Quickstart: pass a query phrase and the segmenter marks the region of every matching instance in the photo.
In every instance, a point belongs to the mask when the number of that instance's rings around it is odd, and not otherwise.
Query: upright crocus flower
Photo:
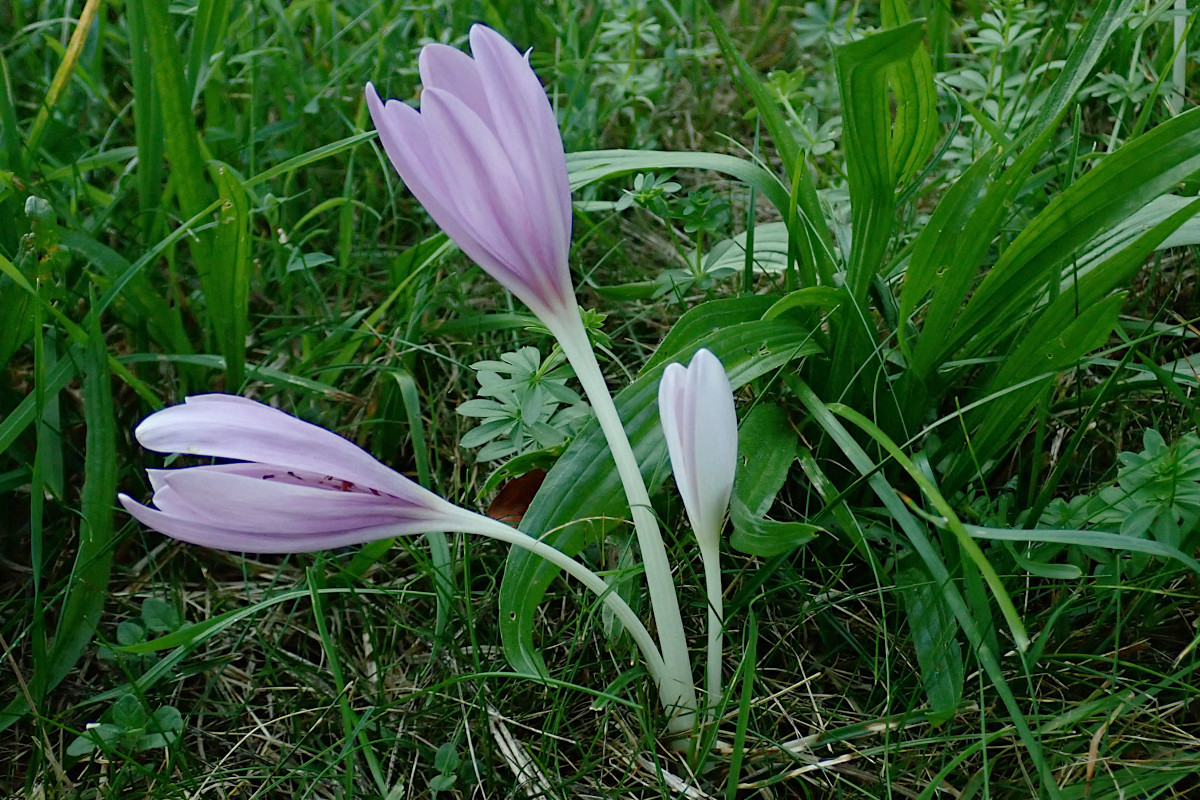
[[[720,535],[732,493],[737,460],[737,421],[731,386],[721,362],[708,349],[700,349],[694,356],[688,368],[677,363],[666,366],[660,383],[658,401],[661,421],[676,482],[700,548],[709,602],[709,647],[706,683],[710,704],[716,704],[721,692],[721,670],[723,595],[719,557]]]
[[[558,566],[597,593],[629,631],[642,652],[650,674],[661,687],[666,679],[661,654],[641,620],[604,580],[562,552],[507,525],[452,504],[383,465],[364,450],[332,432],[255,401],[230,395],[211,394],[189,397],[184,403],[152,414],[134,431],[141,445],[156,451],[236,460],[230,463],[150,471],[155,509],[122,494],[118,498],[127,511],[146,526],[182,541],[222,550],[259,553],[310,552],[405,535],[447,530],[483,535],[528,549]]]
[[[563,145],[550,103],[528,61],[501,34],[477,24],[469,31],[473,58],[447,45],[431,44],[420,50],[419,69],[423,86],[420,111],[393,99],[384,104],[371,83],[365,88],[368,106],[386,153],[413,194],[462,251],[520,299],[556,333],[562,321],[579,317],[568,265],[571,230],[571,200]]]

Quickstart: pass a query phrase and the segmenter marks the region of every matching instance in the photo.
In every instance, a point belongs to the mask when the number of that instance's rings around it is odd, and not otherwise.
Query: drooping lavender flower
[[[169,407],[146,418],[134,432],[141,445],[153,451],[233,459],[235,463],[149,471],[155,508],[148,507],[123,494],[118,498],[127,511],[144,524],[176,539],[217,549],[260,553],[313,552],[395,536],[455,529],[466,512],[390,469],[353,443],[331,432],[255,401],[230,395],[212,394],[189,397],[184,404]]]
[[[371,83],[365,88],[368,107],[387,155],[414,195],[462,251],[521,300],[554,331],[556,321],[579,316],[568,266],[571,229],[570,191],[562,141],[550,103],[528,61],[502,35],[480,24],[469,31],[473,58],[444,44],[429,44],[420,51],[419,69],[423,85],[420,111],[393,99],[384,104]]]
[[[332,432],[255,401],[231,395],[213,394],[188,397],[184,403],[152,414],[134,430],[140,444],[154,451],[233,459],[231,463],[149,471],[155,508],[142,505],[123,493],[118,498],[127,511],[146,526],[177,539],[210,548],[252,553],[299,553],[340,547],[404,535],[443,531],[479,534],[526,549],[563,569],[595,593],[631,633],[669,711],[686,713],[691,706],[679,706],[674,681],[668,676],[657,644],[629,605],[603,579],[566,554],[503,523],[452,504],[383,465],[364,450]]]
[[[722,364],[709,350],[697,350],[688,368],[676,363],[667,366],[660,381],[658,399],[661,421],[676,482],[700,549],[709,604],[706,685],[710,707],[715,707],[721,697],[722,677],[721,667],[723,614],[723,591],[719,557],[720,535],[732,493],[737,463],[737,420],[731,386]]]

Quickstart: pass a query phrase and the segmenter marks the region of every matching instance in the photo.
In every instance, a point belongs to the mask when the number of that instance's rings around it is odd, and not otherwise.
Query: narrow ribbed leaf
[[[1004,335],[1007,329],[1023,318],[1032,302],[1044,291],[1051,269],[1058,267],[1092,239],[1118,225],[1159,196],[1200,171],[1200,109],[1194,109],[1172,119],[1119,148],[1064,191],[1026,227],[1001,256],[969,301],[945,346],[947,352],[953,352],[973,337],[983,334],[984,341],[971,350],[982,352],[989,342]]]
[[[231,0],[198,0],[193,21],[193,31],[189,45],[187,65],[187,94],[191,99],[189,104],[194,104],[199,94],[203,89],[210,72],[210,60],[224,39],[232,5]]]
[[[889,158],[896,183],[906,183],[918,173],[934,148],[939,133],[937,99],[933,66],[924,42],[917,45],[909,59],[895,63],[888,69],[888,80],[895,102],[893,115],[894,124],[889,143]],[[881,4],[884,27],[891,28],[908,24],[911,17],[904,0],[887,0]]]
[[[209,272],[202,279],[213,327],[226,363],[226,383],[230,391],[239,391],[244,379],[250,272],[249,242],[250,224],[249,198],[240,181],[227,166],[217,167],[218,190],[221,201],[209,264]]]
[[[94,318],[84,360],[83,406],[86,431],[85,468],[79,516],[79,534],[74,563],[58,618],[59,622],[43,671],[36,676],[38,695],[50,692],[69,674],[92,641],[106,599],[115,541],[114,512],[119,461],[116,449],[116,428],[107,353],[98,318]],[[25,695],[19,692],[0,714],[0,730],[7,728],[30,710]],[[48,380],[45,397],[55,396],[66,380],[59,382],[57,373]]]
[[[927,572],[912,562],[897,571],[897,591],[902,601],[913,646],[921,673],[921,681],[931,708],[930,721],[934,726],[954,718],[962,698],[964,675],[964,666],[953,615],[945,600],[941,588],[935,585]]]
[[[0,157],[3,157],[0,166],[13,171],[20,166],[21,136],[17,121],[15,99],[8,66],[4,56],[0,52]]]
[[[924,148],[926,135],[920,127],[910,128],[912,111],[905,110],[894,125],[888,91],[888,75],[898,63],[909,66],[924,33],[923,22],[913,22],[881,31],[843,45],[836,50],[838,83],[843,105],[844,127],[843,138],[852,211],[853,238],[845,282],[854,299],[863,298],[886,253],[894,220],[894,195],[899,169],[906,167],[909,156],[918,157],[913,149],[919,138]],[[892,143],[898,136],[901,140],[896,145],[906,163],[894,165],[891,159]]]
[[[148,241],[152,239],[159,223],[165,219],[163,212],[163,169],[164,129],[158,101],[145,14],[141,3],[131,3],[126,10],[134,107],[135,138],[138,156],[137,182],[141,222],[144,238]]]

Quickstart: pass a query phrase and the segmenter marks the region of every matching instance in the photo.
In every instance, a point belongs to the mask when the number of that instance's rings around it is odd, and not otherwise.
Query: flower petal
[[[459,98],[442,90],[430,89],[423,93],[420,113],[430,141],[438,143],[430,154],[433,168],[448,189],[444,200],[452,204],[459,217],[471,226],[477,238],[517,277],[524,278],[531,267],[544,262],[536,250],[540,236],[524,195],[523,176],[515,172],[501,144],[479,116]]]
[[[715,544],[729,504],[737,465],[737,421],[731,387],[721,363],[709,350],[701,349],[695,354],[689,367],[674,363],[665,368],[659,388],[660,417],[677,485],[695,534],[706,544]]]
[[[145,526],[176,539],[196,545],[235,552],[260,553],[289,553],[310,552],[359,544],[397,536],[439,530],[431,525],[416,530],[413,526],[401,524],[387,525],[371,528],[323,531],[319,533],[298,535],[286,532],[251,532],[178,517],[141,504],[122,493],[118,498],[125,510]]]
[[[689,367],[690,398],[692,405],[692,435],[696,451],[693,456],[693,467],[700,501],[704,506],[703,514],[719,526],[724,517],[730,501],[737,463],[737,418],[731,387],[724,369],[716,356],[706,349],[701,349],[694,356]]]
[[[196,467],[156,472],[154,503],[161,511],[184,519],[254,533],[318,534],[324,532],[369,528],[397,524],[417,525],[419,529],[437,529],[447,523],[437,508],[414,504],[389,496],[324,488],[236,474],[221,468]]]
[[[468,257],[492,275],[509,269],[497,260],[478,237],[472,226],[460,217],[453,200],[453,187],[448,186],[441,176],[432,171],[432,154],[435,149],[430,141],[421,115],[413,107],[391,99],[384,105],[372,84],[368,83],[366,89],[368,107],[386,153],[405,184],[434,220]]]
[[[444,44],[435,43],[423,47],[418,58],[419,67],[423,88],[441,90],[457,97],[472,109],[489,129],[495,130],[490,103],[475,60],[462,51]]]
[[[440,498],[382,464],[368,453],[337,434],[255,401],[230,395],[209,394],[188,397],[184,404],[168,407],[149,416],[134,430],[138,441],[146,448],[160,452],[189,454],[271,464],[287,469],[329,476],[398,497],[421,502],[427,497]]]
[[[525,56],[497,32],[485,26],[475,24],[470,31],[471,46],[485,94],[490,102],[493,120],[492,129],[504,147],[515,172],[529,182],[526,191],[532,206],[540,211],[541,223],[547,226],[546,238],[555,246],[554,263],[567,264],[571,226],[570,188],[562,140],[553,110],[545,91]]]

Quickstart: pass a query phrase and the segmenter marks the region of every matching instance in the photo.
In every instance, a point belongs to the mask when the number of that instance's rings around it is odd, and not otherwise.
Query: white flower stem
[[[648,672],[662,693],[662,687],[667,678],[664,668],[664,664],[656,643],[641,620],[620,595],[602,578],[574,559],[557,549],[499,521],[456,507],[455,528],[460,532],[485,536],[520,547],[556,565],[578,580],[597,595],[615,615],[629,632],[642,653]]]
[[[722,669],[723,657],[723,584],[719,558],[719,549],[715,541],[708,546],[701,544],[700,549],[704,572],[708,605],[708,646],[706,670],[706,693],[710,719],[714,718],[722,695],[723,685]]]
[[[575,314],[572,319],[564,319],[552,330],[583,388],[606,438],[629,504],[637,536],[665,669],[664,679],[659,688],[664,706],[672,716],[670,726],[674,733],[689,733],[693,727],[697,702],[690,660],[671,569],[645,484],[628,438],[579,316]]]

